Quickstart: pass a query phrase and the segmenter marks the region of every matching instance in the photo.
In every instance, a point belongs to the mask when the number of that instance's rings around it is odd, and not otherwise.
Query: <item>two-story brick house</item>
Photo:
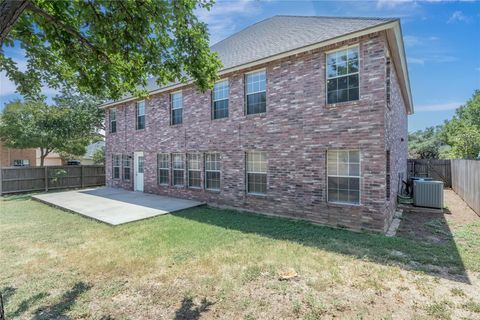
[[[143,100],[132,97],[104,104],[107,120],[106,154],[107,160],[107,184],[114,187],[204,201],[211,205],[303,219],[334,226],[383,231],[389,226],[396,206],[396,194],[406,173],[407,145],[407,115],[413,112],[412,101],[399,19],[275,16],[253,25],[212,46],[212,50],[218,52],[224,66],[218,75],[220,79],[211,92],[201,93],[191,84],[173,84],[163,87],[149,86],[149,97]]]

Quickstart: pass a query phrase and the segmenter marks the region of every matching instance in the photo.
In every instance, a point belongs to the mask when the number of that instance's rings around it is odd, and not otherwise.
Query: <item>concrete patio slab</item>
[[[32,197],[35,200],[66,210],[86,216],[106,223],[112,225],[119,225],[185,209],[203,205],[204,203],[195,201],[130,191],[114,188],[103,187],[97,188],[68,191],[40,194]]]

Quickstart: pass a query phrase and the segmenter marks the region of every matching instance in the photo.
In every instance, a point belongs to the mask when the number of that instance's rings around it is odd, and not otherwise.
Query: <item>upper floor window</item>
[[[170,97],[171,101],[171,125],[180,124],[183,122],[183,97],[182,92],[175,92],[177,93],[172,93]]]
[[[109,115],[110,131],[111,133],[115,133],[116,131],[116,108],[113,108],[109,110]]]
[[[247,115],[250,114],[262,113],[266,112],[266,70],[246,74],[245,78],[246,94],[246,111]]]
[[[358,100],[359,98],[359,51],[358,47],[352,47],[350,48],[330,53],[327,54],[327,103],[330,104],[334,103]]]
[[[350,204],[360,204],[360,152],[357,150],[343,151],[345,150],[329,150],[327,153],[327,174],[328,192],[327,196],[329,202],[345,203]]]
[[[247,152],[247,192],[255,194],[266,194],[267,190],[267,157],[266,152]]]
[[[223,80],[215,83],[212,93],[212,119],[219,119],[228,117],[228,104],[229,102],[228,97],[229,89],[228,80]]]
[[[143,101],[141,101],[136,104],[136,128],[137,130],[144,129],[145,127],[145,102]]]

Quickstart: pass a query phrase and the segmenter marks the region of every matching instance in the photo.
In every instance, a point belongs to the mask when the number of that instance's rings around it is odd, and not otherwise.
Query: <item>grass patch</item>
[[[422,296],[431,296],[440,284],[436,273],[426,266],[433,265],[463,276],[466,269],[479,272],[480,264],[474,250],[479,241],[478,225],[461,226],[454,234],[454,241],[438,244],[396,237],[388,238],[379,234],[353,232],[314,225],[307,222],[268,217],[249,213],[201,207],[120,226],[113,227],[32,201],[27,195],[0,199],[0,289],[6,302],[6,318],[105,318],[196,318],[220,315],[234,319],[263,319],[273,317],[315,319],[326,317],[388,317],[399,310],[390,303],[392,290],[403,297],[400,301],[415,301],[420,290]],[[450,313],[433,303],[422,312],[433,319]],[[475,307],[469,295],[461,296],[452,289],[451,293],[462,298],[460,305]],[[278,275],[293,269],[298,276],[281,282]]]
[[[426,307],[427,314],[437,319],[443,320],[447,320],[451,319],[451,312],[448,307],[447,303],[444,301],[440,302],[436,302],[431,304]]]
[[[476,302],[475,302],[472,300],[470,300],[470,301],[464,304],[463,307],[465,309],[472,312],[476,313],[480,313],[480,303]]]

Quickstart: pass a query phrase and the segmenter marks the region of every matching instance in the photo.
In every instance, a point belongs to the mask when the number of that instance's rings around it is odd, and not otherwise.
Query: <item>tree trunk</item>
[[[27,6],[31,0],[2,0],[0,3],[0,47],[2,46],[4,41],[8,35],[11,29]]]
[[[50,150],[42,148],[40,148],[40,166],[43,167],[44,165],[44,161],[46,157],[50,152]]]

